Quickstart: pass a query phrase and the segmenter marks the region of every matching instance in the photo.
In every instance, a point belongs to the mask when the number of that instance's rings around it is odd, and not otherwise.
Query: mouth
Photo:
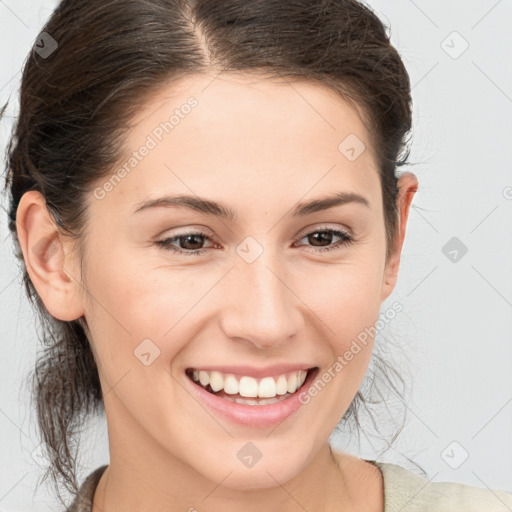
[[[215,370],[188,368],[185,372],[188,378],[196,385],[213,395],[226,401],[247,406],[263,406],[282,402],[298,394],[305,386],[306,381],[311,382],[312,375],[318,371],[317,366],[278,374],[272,376],[258,377],[233,373],[227,373]]]

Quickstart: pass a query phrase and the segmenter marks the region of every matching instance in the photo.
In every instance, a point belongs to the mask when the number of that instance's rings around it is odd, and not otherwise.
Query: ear
[[[17,208],[16,225],[18,238],[23,255],[25,266],[32,282],[39,296],[49,313],[56,318],[63,321],[71,321],[81,317],[84,313],[80,292],[81,286],[71,242],[64,243],[64,237],[54,222],[46,206],[45,200],[41,193],[36,191],[29,191],[23,195]]]
[[[381,301],[384,301],[392,292],[397,282],[402,248],[405,236],[407,220],[414,195],[418,188],[418,182],[416,176],[411,173],[405,173],[398,179],[398,185],[399,191],[397,199],[397,207],[399,218],[399,224],[396,235],[393,241],[393,247],[385,267],[382,289]]]

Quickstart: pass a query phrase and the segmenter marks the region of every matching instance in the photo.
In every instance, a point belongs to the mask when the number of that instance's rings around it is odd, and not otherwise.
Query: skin
[[[29,275],[50,314],[64,321],[84,318],[99,368],[109,432],[110,464],[96,491],[93,508],[102,512],[151,510],[258,511],[312,511],[383,510],[383,481],[378,468],[352,455],[329,451],[328,438],[361,386],[373,350],[372,338],[314,398],[278,426],[259,428],[238,425],[212,414],[185,389],[185,368],[218,364],[265,366],[276,363],[307,362],[325,372],[363,330],[378,321],[381,304],[395,288],[410,205],[419,183],[411,172],[400,176],[398,205],[400,222],[391,257],[387,260],[381,187],[369,134],[356,111],[334,93],[304,81],[291,84],[224,73],[220,76],[191,76],[163,87],[144,102],[126,139],[124,160],[145,141],[154,128],[194,95],[199,103],[139,164],[101,200],[90,194],[86,199],[90,214],[86,230],[84,268],[80,267],[73,241],[65,237],[52,222],[41,195],[33,190],[22,197],[17,214],[18,235]],[[180,193],[201,196],[229,205],[238,215],[236,222],[184,208],[160,207],[133,214],[137,205],[146,200]],[[298,218],[289,214],[297,203],[343,191],[359,193],[370,205],[349,203]],[[176,240],[173,247],[184,250],[207,249],[201,256],[176,254],[154,243],[199,229],[205,229],[208,237],[191,242]],[[323,244],[306,235],[327,229],[350,229],[354,242],[323,253],[317,249],[339,244],[337,235]],[[338,150],[339,143],[354,133],[367,147],[353,162]],[[148,367],[134,356],[134,350],[148,337],[161,353]],[[235,250],[250,235],[264,251],[253,263],[247,263]],[[250,440],[263,456],[251,469],[242,464],[236,453]]]

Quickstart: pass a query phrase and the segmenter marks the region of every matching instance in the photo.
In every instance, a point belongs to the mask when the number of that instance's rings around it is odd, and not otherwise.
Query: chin
[[[270,448],[262,448],[261,458],[251,466],[245,466],[238,458],[235,453],[233,457],[228,458],[225,453],[219,456],[222,460],[221,464],[203,462],[208,464],[208,468],[202,467],[196,469],[210,480],[219,484],[226,489],[241,491],[259,490],[276,487],[276,485],[283,484],[294,478],[303,468],[307,463],[306,457],[294,451],[293,456],[285,455],[288,451],[284,449],[277,450],[271,449],[271,453],[265,454]],[[265,445],[265,440],[260,443]]]
[[[222,482],[222,487],[228,489],[238,491],[253,491],[275,488],[277,485],[286,483],[295,476],[299,472],[299,468],[286,464],[280,464],[256,467],[250,469],[237,467],[230,470],[233,471]],[[214,481],[219,482],[222,480],[221,474],[226,475],[231,471],[228,469],[223,473],[218,472]]]

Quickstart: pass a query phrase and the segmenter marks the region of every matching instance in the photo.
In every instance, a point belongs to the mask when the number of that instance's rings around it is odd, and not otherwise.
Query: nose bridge
[[[223,327],[226,335],[235,338],[246,338],[260,348],[281,344],[297,332],[300,327],[300,313],[296,306],[296,299],[291,290],[292,286],[288,283],[289,273],[284,272],[279,256],[276,252],[266,248],[252,261],[241,256],[237,256],[235,260],[235,267],[230,277],[228,294],[231,307],[226,309],[230,312],[224,318]]]

